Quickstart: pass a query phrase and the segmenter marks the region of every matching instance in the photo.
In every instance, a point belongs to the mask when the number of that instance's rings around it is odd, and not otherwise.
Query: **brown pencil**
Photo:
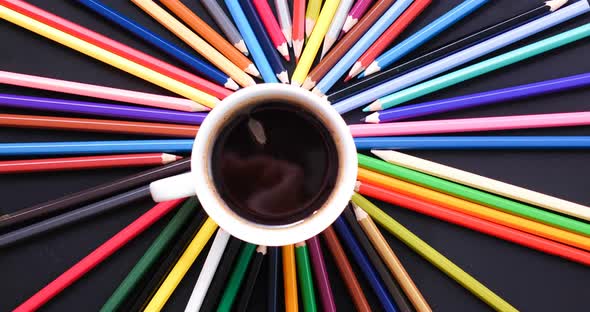
[[[308,75],[303,84],[302,87],[307,90],[313,89],[318,81],[326,75],[329,70],[333,68],[336,64],[350,49],[367,31],[396,0],[381,0],[376,3],[367,13],[354,28],[343,37]]]

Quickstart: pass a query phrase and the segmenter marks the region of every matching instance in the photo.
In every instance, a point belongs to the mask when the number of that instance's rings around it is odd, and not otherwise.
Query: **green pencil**
[[[303,304],[305,312],[316,312],[317,308],[311,268],[309,253],[306,242],[300,242],[295,245],[295,251],[297,267],[297,276],[299,277],[299,281]]]
[[[218,312],[230,312],[233,304],[236,299],[237,294],[240,288],[242,282],[245,276],[250,262],[255,251],[258,246],[248,243],[242,248],[238,257],[237,262],[233,271],[228,281],[227,286],[223,293],[220,303],[217,309]]]

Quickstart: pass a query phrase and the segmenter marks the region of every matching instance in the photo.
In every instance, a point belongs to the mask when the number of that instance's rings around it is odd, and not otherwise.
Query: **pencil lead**
[[[233,79],[229,78],[224,86],[224,87],[231,90],[238,90],[240,87]]]
[[[249,54],[249,52],[243,40],[241,40],[233,45],[246,56],[250,55]]]

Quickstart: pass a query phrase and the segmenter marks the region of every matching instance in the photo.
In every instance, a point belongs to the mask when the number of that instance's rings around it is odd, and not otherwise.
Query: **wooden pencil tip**
[[[387,162],[389,158],[389,154],[392,152],[388,150],[377,150],[373,149],[372,151],[371,149],[371,153],[376,156],[382,160]]]
[[[164,153],[162,153],[161,158],[162,160],[162,164],[168,164],[172,162],[176,161],[180,159],[182,159],[182,157],[180,156]]]
[[[302,86],[302,88],[306,89],[307,90],[312,90],[314,87],[316,83],[310,78],[312,77],[306,77]]]
[[[231,90],[238,90],[240,87],[233,79],[229,78],[224,86],[224,87]]]
[[[369,217],[369,215],[359,206],[355,203],[351,201],[353,208],[357,221],[361,221]]]
[[[361,184],[363,183],[359,181],[357,181],[355,182],[355,186],[354,190],[355,192],[359,192]]]
[[[367,123],[371,123],[376,124],[380,123],[379,115],[381,115],[377,112],[375,112],[365,117],[364,120]]]
[[[260,253],[264,255],[268,254],[267,253],[267,246],[259,245],[256,250],[256,252]]]
[[[304,247],[306,246],[306,242],[304,241],[302,242],[297,243],[296,242],[295,247]]]
[[[290,60],[289,51],[288,47],[286,42],[283,42],[282,44],[276,47],[279,52],[283,57],[284,58],[288,61]]]
[[[260,73],[256,66],[252,63],[251,63],[243,70],[247,73],[258,78],[262,78],[261,77]]]
[[[248,56],[249,54],[249,52],[245,43],[243,40],[241,40],[233,45],[241,52],[245,55]]]

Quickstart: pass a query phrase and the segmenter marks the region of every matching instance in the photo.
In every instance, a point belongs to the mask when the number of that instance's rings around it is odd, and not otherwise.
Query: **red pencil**
[[[346,82],[355,77],[359,74],[381,54],[393,41],[397,39],[402,32],[431,4],[432,0],[416,0],[411,6],[407,8],[401,16],[383,33],[379,39],[374,42],[371,46],[357,61],[353,66],[348,75],[344,80]]]
[[[119,232],[69,269],[63,273],[31,297],[16,308],[13,312],[25,312],[36,311],[66,288],[81,278],[87,273],[144,231],[180,204],[185,199],[179,199],[171,201],[160,203],[155,206]]]
[[[117,155],[95,156],[75,157],[55,158],[20,160],[0,161],[0,174],[35,172],[60,171],[71,170],[109,168],[124,167],[155,166],[167,164],[182,158],[178,156],[164,153],[146,153],[144,154],[131,154]]]
[[[514,229],[449,209],[409,196],[383,189],[383,188],[364,182],[357,182],[357,192],[363,195],[395,205],[451,223],[489,235],[546,253],[561,257],[585,265],[590,266],[590,253],[582,250]]]
[[[253,3],[260,17],[271,40],[281,55],[288,61],[290,60],[288,45],[287,41],[267,1],[268,0],[252,0]]]
[[[294,0],[293,9],[293,35],[292,37],[293,41],[293,45],[294,55],[297,62],[302,53],[305,39],[305,18],[306,4],[305,0]]]
[[[223,99],[232,93],[232,91],[160,60],[109,38],[65,19],[20,0],[3,0],[2,4],[7,7],[29,17],[37,20],[57,29],[125,58],[202,91],[218,98]]]

